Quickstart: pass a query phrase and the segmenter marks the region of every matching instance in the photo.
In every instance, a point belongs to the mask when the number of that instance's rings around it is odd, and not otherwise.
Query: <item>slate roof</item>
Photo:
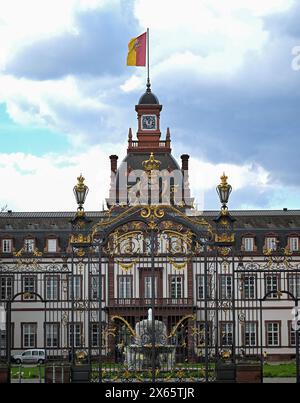
[[[149,153],[128,153],[127,155],[122,162],[121,165],[125,163],[133,169],[145,170],[143,168],[143,167],[142,163],[147,160],[149,160],[150,155],[150,151]],[[180,169],[180,167],[177,162],[174,158],[170,153],[162,152],[155,152],[154,154],[154,158],[159,160],[161,162],[160,169],[161,170],[171,168],[172,170],[176,169]]]
[[[237,231],[241,230],[244,232],[255,232],[259,230],[263,230],[271,233],[281,230],[289,232],[293,230],[300,230],[300,210],[232,210],[231,215],[236,219],[235,228]],[[2,212],[0,215],[0,232],[19,230],[33,231],[42,230],[52,231],[61,230],[71,230],[71,225],[70,221],[74,216],[75,212]],[[86,212],[88,218],[95,222],[101,219],[105,213],[100,211],[93,211],[91,212]],[[219,211],[209,211],[199,212],[199,215],[203,215],[209,222],[213,222],[213,220],[219,213]]]

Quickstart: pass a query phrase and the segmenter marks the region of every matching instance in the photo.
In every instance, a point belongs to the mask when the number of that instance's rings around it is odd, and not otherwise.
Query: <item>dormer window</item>
[[[265,246],[267,250],[276,251],[277,247],[277,242],[278,242],[276,237],[267,237],[265,241]]]
[[[35,240],[32,238],[26,238],[24,241],[24,251],[28,253],[30,253],[34,252],[35,246]]]
[[[289,237],[288,246],[291,252],[298,252],[299,250],[299,237],[296,237],[292,236],[294,237]]]
[[[243,250],[246,252],[253,252],[255,250],[254,243],[254,237],[244,237],[242,242]]]
[[[57,253],[58,249],[58,242],[57,238],[51,238],[47,239],[47,252],[52,253]]]

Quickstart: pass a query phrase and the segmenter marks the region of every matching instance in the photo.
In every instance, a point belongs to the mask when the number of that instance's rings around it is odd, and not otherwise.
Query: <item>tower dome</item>
[[[138,105],[159,105],[159,101],[156,95],[152,93],[151,88],[150,82],[148,82],[146,92],[140,97]]]

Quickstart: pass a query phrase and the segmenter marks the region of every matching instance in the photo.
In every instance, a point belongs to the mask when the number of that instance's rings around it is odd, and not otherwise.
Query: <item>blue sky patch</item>
[[[22,126],[12,121],[6,111],[5,105],[0,104],[0,138],[1,142],[0,149],[0,153],[12,153],[21,152],[40,156],[50,152],[53,153],[60,153],[68,150],[70,146],[67,139],[64,135],[45,128],[41,128],[34,126]]]

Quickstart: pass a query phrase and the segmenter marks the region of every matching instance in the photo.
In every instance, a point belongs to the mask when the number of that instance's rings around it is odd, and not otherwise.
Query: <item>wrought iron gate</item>
[[[214,227],[200,217],[188,217],[182,209],[166,206],[138,206],[113,209],[95,225],[83,214],[77,214],[73,222],[73,232],[67,253],[53,263],[35,250],[30,257],[20,252],[11,263],[0,264],[0,278],[11,282],[14,292],[26,292],[28,298],[34,305],[33,313],[39,317],[38,324],[43,332],[38,347],[46,350],[47,363],[60,362],[81,370],[84,380],[94,382],[141,381],[184,381],[205,382],[241,380],[252,371],[261,380],[266,351],[288,351],[294,353],[299,381],[299,338],[297,321],[300,271],[287,250],[277,252],[265,251],[265,256],[255,259],[234,250],[233,222],[228,214],[215,221]],[[294,342],[287,345],[278,343],[279,334],[276,330],[276,324],[280,325],[280,317],[270,317],[270,307],[278,306],[277,314],[292,315],[293,308],[296,320],[291,316],[290,335]],[[6,339],[4,355],[3,342],[0,347],[2,361],[8,361],[11,353]],[[35,298],[35,292],[42,296],[44,307]],[[6,304],[13,298],[12,293],[6,295]],[[13,323],[16,319],[17,312],[13,312]],[[25,289],[24,277],[28,278]]]

